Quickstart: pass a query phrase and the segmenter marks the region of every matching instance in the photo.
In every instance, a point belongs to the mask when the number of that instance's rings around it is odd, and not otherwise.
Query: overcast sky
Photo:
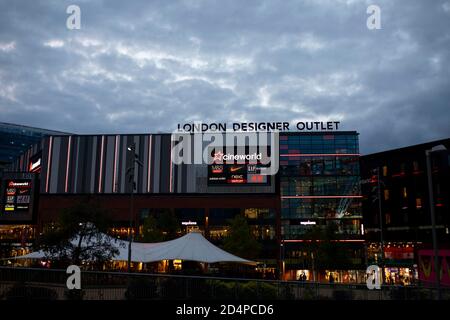
[[[124,1],[0,1],[0,121],[16,123],[76,133],[126,133],[171,132],[177,123],[201,120],[206,122],[243,121],[315,121],[338,120],[344,130],[357,130],[360,134],[361,152],[367,153],[450,137],[450,1],[411,0],[365,1],[361,0],[259,1],[248,0]],[[368,30],[366,8],[372,3],[381,7],[381,30]],[[68,30],[66,7],[76,3],[81,9],[81,30]]]

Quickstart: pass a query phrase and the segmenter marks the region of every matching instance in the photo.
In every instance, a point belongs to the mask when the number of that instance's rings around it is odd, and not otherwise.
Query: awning
[[[146,243],[132,242],[131,247],[131,260],[134,262],[154,262],[164,260],[185,260],[209,263],[228,262],[232,262],[248,264],[256,264],[255,262],[238,257],[225,251],[209,242],[200,232],[191,232],[181,237],[170,241],[155,243]],[[104,237],[110,237],[111,243],[119,249],[119,254],[112,258],[112,260],[119,261],[128,261],[128,241],[120,240],[104,235]],[[45,257],[45,252],[41,250],[24,255],[11,258],[12,259],[41,259]],[[73,244],[78,242],[76,239],[71,241]],[[87,245],[86,243],[81,245]]]

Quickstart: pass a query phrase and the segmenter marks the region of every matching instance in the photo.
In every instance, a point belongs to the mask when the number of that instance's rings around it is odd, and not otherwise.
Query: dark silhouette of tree
[[[53,227],[42,234],[37,240],[35,246],[35,250],[44,250],[47,259],[54,260],[65,263],[80,265],[82,261],[86,261],[99,264],[110,259],[119,253],[118,245],[112,237],[106,236],[107,229],[110,225],[107,212],[99,207],[95,204],[88,202],[86,203],[79,203],[62,211],[57,223]]]
[[[0,243],[0,258],[7,258],[11,257],[13,247],[11,243],[9,242],[2,242],[4,243]]]
[[[154,242],[167,241],[176,238],[180,230],[180,225],[178,220],[173,211],[169,209],[161,209],[152,213],[144,220],[143,227],[143,232],[141,238],[142,241],[149,242]]]
[[[241,215],[237,215],[232,219],[230,221],[230,228],[228,236],[224,240],[224,250],[228,251],[238,256],[250,259],[257,257],[261,249],[261,246],[255,238],[253,237],[246,219]]]
[[[315,269],[320,268],[327,268],[347,265],[351,263],[351,254],[344,244],[337,241],[343,237],[337,233],[338,227],[334,224],[328,224],[325,229],[319,228],[314,228],[305,234],[305,238],[311,240],[308,244],[308,249],[313,254],[312,258],[314,261],[314,265]]]

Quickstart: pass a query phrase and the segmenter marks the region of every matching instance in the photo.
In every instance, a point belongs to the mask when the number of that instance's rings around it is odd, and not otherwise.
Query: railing
[[[47,299],[51,300],[72,299],[102,300],[145,299],[157,300],[162,299],[192,299],[213,300],[218,299],[241,300],[283,300],[287,299],[300,300],[412,300],[435,299],[437,295],[435,289],[416,286],[383,286],[381,290],[369,290],[365,284],[334,284],[311,282],[288,281],[192,276],[153,274],[81,271],[81,290],[67,290],[66,281],[69,276],[64,270],[0,267],[0,299]],[[450,299],[450,288],[443,288],[443,299]]]

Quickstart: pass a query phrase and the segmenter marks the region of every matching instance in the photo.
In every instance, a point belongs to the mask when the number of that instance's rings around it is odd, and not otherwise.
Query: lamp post
[[[280,280],[283,280],[284,272],[284,248],[285,244],[283,238],[280,243],[280,276],[279,274]]]
[[[381,282],[382,286],[385,282],[384,265],[384,245],[383,226],[383,222],[382,205],[381,192],[380,171],[380,167],[378,167],[377,170],[377,179],[378,203],[379,215],[380,233],[380,237],[381,257],[381,272],[382,280]]]
[[[139,159],[139,157],[135,150],[137,145],[134,143],[127,147],[127,151],[133,152],[132,157],[132,165],[126,170],[129,175],[129,180],[131,188],[130,195],[130,202],[129,225],[128,250],[127,273],[131,272],[131,248],[133,240],[133,223],[134,201],[134,192],[136,185],[134,179],[135,175],[136,163],[137,163],[141,166],[143,166],[142,162]]]
[[[441,145],[437,145],[428,150],[425,151],[426,155],[427,175],[428,180],[429,202],[431,219],[432,229],[432,237],[433,249],[435,272],[435,277],[436,285],[438,296],[438,300],[442,299],[440,284],[440,271],[438,255],[438,249],[436,227],[436,222],[434,206],[434,201],[433,186],[431,166],[431,153],[439,151],[443,151],[447,150],[445,146]]]

